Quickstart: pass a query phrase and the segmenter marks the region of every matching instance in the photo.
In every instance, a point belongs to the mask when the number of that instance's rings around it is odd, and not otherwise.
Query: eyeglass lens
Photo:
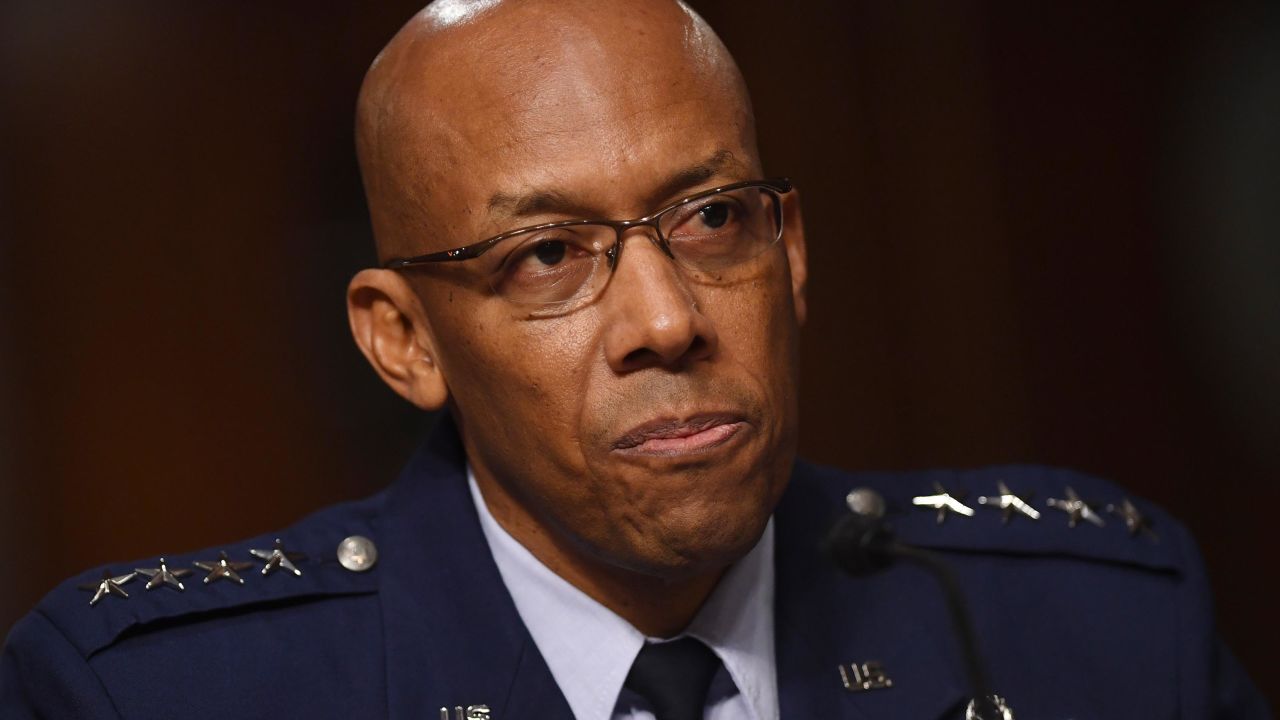
[[[579,224],[522,233],[505,239],[489,252],[500,259],[491,281],[496,292],[513,303],[559,309],[593,300],[607,283],[610,273],[609,250],[622,241],[622,233],[635,231],[620,224]],[[653,219],[658,235],[650,228],[642,232],[653,242],[668,252],[695,282],[726,282],[725,272],[756,257],[780,238],[780,200],[775,192],[761,187],[747,187],[711,196],[696,198],[668,209]],[[612,254],[619,258],[623,247],[618,247]]]

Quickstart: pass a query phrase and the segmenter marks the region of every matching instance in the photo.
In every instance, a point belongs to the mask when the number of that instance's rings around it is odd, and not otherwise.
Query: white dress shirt
[[[641,699],[622,688],[632,664],[646,640],[654,640],[550,570],[504,530],[491,515],[468,466],[468,480],[483,531],[501,575],[521,617],[577,720],[654,720]],[[757,545],[727,572],[684,633],[705,643],[724,664],[710,688],[706,720],[779,720],[774,644],[774,562],[772,518]]]

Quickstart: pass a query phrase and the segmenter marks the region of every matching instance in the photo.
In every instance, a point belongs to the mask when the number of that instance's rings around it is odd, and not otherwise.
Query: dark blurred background
[[[905,468],[1031,461],[1071,466],[1117,480],[1182,517],[1200,537],[1217,593],[1220,627],[1260,683],[1280,702],[1268,668],[1278,636],[1261,583],[1272,573],[1280,456],[1280,18],[1275,4],[1093,1],[1054,3],[695,0],[738,58],[754,94],[767,169],[796,179],[803,192],[811,257],[811,314],[803,349],[803,450],[814,459],[853,468]],[[0,594],[0,632],[63,576],[101,563],[194,549],[285,525],[320,505],[371,493],[391,480],[427,422],[376,380],[348,338],[343,297],[348,276],[374,260],[352,143],[352,108],[364,68],[421,0],[369,3],[50,3],[33,0],[0,4]]]

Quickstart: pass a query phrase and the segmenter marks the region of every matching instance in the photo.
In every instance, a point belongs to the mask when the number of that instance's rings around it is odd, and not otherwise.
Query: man
[[[905,566],[859,580],[844,577],[818,548],[852,487],[872,510],[883,501],[904,539],[945,552],[969,597],[995,689],[1019,717],[1265,717],[1263,702],[1213,633],[1205,583],[1190,540],[1175,522],[1097,479],[1033,468],[895,476],[853,476],[796,463],[796,338],[805,314],[805,241],[796,191],[761,169],[746,90],[732,59],[702,19],[672,0],[440,0],[409,22],[373,64],[359,99],[358,150],[383,268],[361,271],[350,284],[348,303],[354,338],[380,376],[410,403],[448,415],[392,488],[369,500],[326,510],[287,530],[200,553],[98,569],[52,592],[12,633],[0,664],[0,707],[7,717],[207,717],[677,718],[962,717],[973,699],[941,595],[930,577]],[[1106,519],[1080,497],[1112,502],[1117,516]],[[966,504],[962,487],[985,496]]]

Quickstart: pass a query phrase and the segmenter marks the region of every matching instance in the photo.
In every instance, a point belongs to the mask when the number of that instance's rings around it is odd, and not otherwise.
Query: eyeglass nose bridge
[[[633,220],[621,221],[614,221],[608,224],[615,230],[615,242],[605,253],[611,275],[615,269],[623,249],[625,233],[637,227],[652,227],[653,233],[645,237],[670,259],[675,260],[674,254],[661,230],[658,216]]]

